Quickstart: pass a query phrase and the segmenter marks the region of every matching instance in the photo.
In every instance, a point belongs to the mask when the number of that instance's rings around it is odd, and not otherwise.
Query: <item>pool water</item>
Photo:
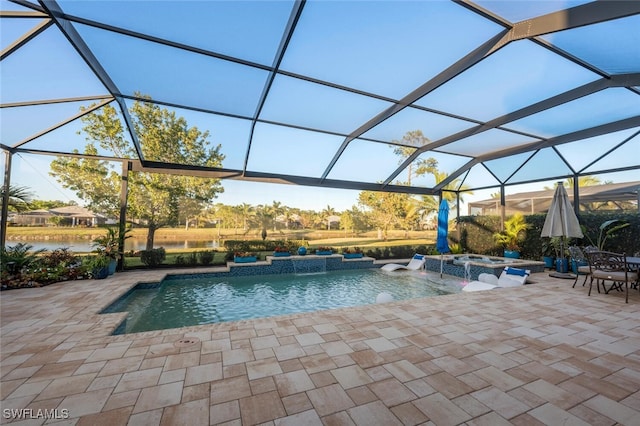
[[[384,291],[391,294],[394,300],[428,297],[461,292],[462,287],[459,283],[440,279],[439,275],[422,272],[398,272],[391,274],[376,270],[332,271],[320,274],[296,275],[275,275],[225,278],[201,276],[197,278],[175,276],[167,278],[154,288],[136,288],[104,310],[103,313],[128,312],[127,321],[113,334],[121,334],[231,321],[370,304],[375,303],[377,295]]]

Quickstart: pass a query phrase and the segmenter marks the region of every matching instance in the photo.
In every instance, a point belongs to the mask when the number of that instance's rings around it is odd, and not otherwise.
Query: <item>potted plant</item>
[[[315,254],[318,255],[330,255],[333,253],[333,249],[331,247],[325,246],[321,246],[317,248],[316,247]]]
[[[524,239],[524,235],[529,226],[525,221],[524,216],[520,213],[515,213],[511,218],[504,222],[504,230],[493,235],[496,242],[504,247],[504,257],[511,258],[520,258],[520,248],[519,243]]]
[[[93,246],[96,252],[100,253],[109,259],[108,270],[108,274],[111,275],[115,272],[119,255],[119,241],[120,241],[118,233],[115,228],[107,228],[107,234],[99,237],[98,237],[93,240]]]
[[[347,259],[358,258],[362,258],[363,254],[362,250],[358,247],[353,247],[355,248],[344,248],[342,252],[344,258]]]
[[[287,247],[281,246],[277,246],[274,248],[273,255],[275,257],[283,257],[290,256],[290,251]]]
[[[85,263],[86,267],[93,279],[105,279],[109,274],[109,266],[111,259],[99,251],[98,253],[88,258]]]
[[[553,237],[551,238],[545,238],[542,243],[542,257],[546,268],[552,269],[554,268],[555,256],[556,249],[554,239],[558,237]]]
[[[557,272],[564,273],[568,273],[568,266],[569,262],[568,257],[569,256],[568,245],[563,241],[563,237],[552,237],[551,240],[552,247],[554,248],[555,254],[555,268]]]
[[[257,260],[257,254],[252,252],[249,252],[239,251],[234,253],[234,262],[237,263],[245,263],[256,262]]]

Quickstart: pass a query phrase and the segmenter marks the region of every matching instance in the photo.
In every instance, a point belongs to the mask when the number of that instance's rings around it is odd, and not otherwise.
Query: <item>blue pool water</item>
[[[378,294],[386,291],[396,300],[435,296],[460,292],[462,287],[459,283],[441,280],[439,276],[422,272],[398,272],[391,274],[375,269],[345,271],[332,271],[320,274],[296,275],[277,275],[224,278],[201,276],[194,278],[169,277],[154,288],[136,288],[102,312],[128,312],[126,323],[117,330],[117,334],[163,329],[271,316],[369,304],[374,303]]]

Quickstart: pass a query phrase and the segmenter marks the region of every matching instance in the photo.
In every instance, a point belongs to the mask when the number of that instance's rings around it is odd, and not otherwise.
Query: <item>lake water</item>
[[[43,249],[50,251],[63,247],[68,247],[71,251],[80,253],[93,251],[92,242],[85,240],[58,240],[54,241],[36,240],[27,240],[23,241],[7,240],[6,245],[13,246],[21,242],[31,245],[34,250]],[[198,249],[206,248],[213,249],[220,247],[219,240],[184,240],[176,241],[156,240],[154,244],[156,248],[163,247],[166,249],[177,249],[181,250]],[[130,238],[125,241],[125,251],[135,250],[133,251],[144,250],[146,247],[146,239],[138,239]]]

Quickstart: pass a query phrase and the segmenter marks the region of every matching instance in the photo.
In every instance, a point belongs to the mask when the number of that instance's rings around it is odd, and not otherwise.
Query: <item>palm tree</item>
[[[423,195],[419,198],[412,197],[409,199],[413,206],[412,207],[417,213],[419,218],[418,219],[421,224],[426,223],[428,217],[432,212],[437,212],[439,208],[439,204],[435,196],[427,195]]]
[[[599,185],[603,183],[601,181],[598,177],[594,176],[581,176],[579,177],[578,178],[578,185],[579,187]],[[567,178],[566,182],[566,186],[569,188],[573,188],[574,186],[574,179],[572,178]]]
[[[272,209],[270,206],[260,204],[256,208],[256,218],[260,224],[262,228],[262,232],[260,232],[265,240],[267,233],[267,227],[272,220],[273,220]]]
[[[276,231],[276,222],[277,224],[276,218],[281,215],[284,211],[284,207],[281,202],[273,201],[270,210],[273,221],[273,230]]]
[[[250,217],[254,217],[256,214],[255,210],[253,206],[247,203],[243,203],[238,206],[238,208],[239,212],[242,218],[243,224],[243,228],[246,232],[247,228],[247,224],[248,220]]]
[[[602,184],[601,180],[595,176],[578,176],[578,186],[581,187],[598,185]],[[568,188],[574,188],[574,178],[567,178],[563,183],[564,186]],[[551,187],[545,186],[544,189],[547,190],[555,190],[555,187]]]
[[[8,192],[8,206],[10,210],[20,212],[24,211],[29,210],[30,206],[28,205],[31,203],[33,194],[30,192],[28,187],[24,186],[14,186],[10,185]],[[4,200],[5,193],[5,189],[4,184],[0,189],[0,197]]]
[[[470,187],[465,184],[460,185],[460,179],[456,178],[442,188],[444,191],[442,192],[443,198],[447,200],[449,203],[453,203],[455,200],[455,196],[453,190],[460,191],[465,191],[468,195],[473,195],[473,191],[467,191]],[[450,175],[442,170],[433,172],[435,178],[436,184],[438,184],[446,179]],[[463,201],[463,197],[459,197],[461,202]]]
[[[327,230],[330,230],[331,222],[330,220],[332,216],[336,215],[336,212],[334,208],[333,209],[330,205],[326,205],[328,206],[323,210],[321,214],[323,219],[326,219],[327,223]]]

